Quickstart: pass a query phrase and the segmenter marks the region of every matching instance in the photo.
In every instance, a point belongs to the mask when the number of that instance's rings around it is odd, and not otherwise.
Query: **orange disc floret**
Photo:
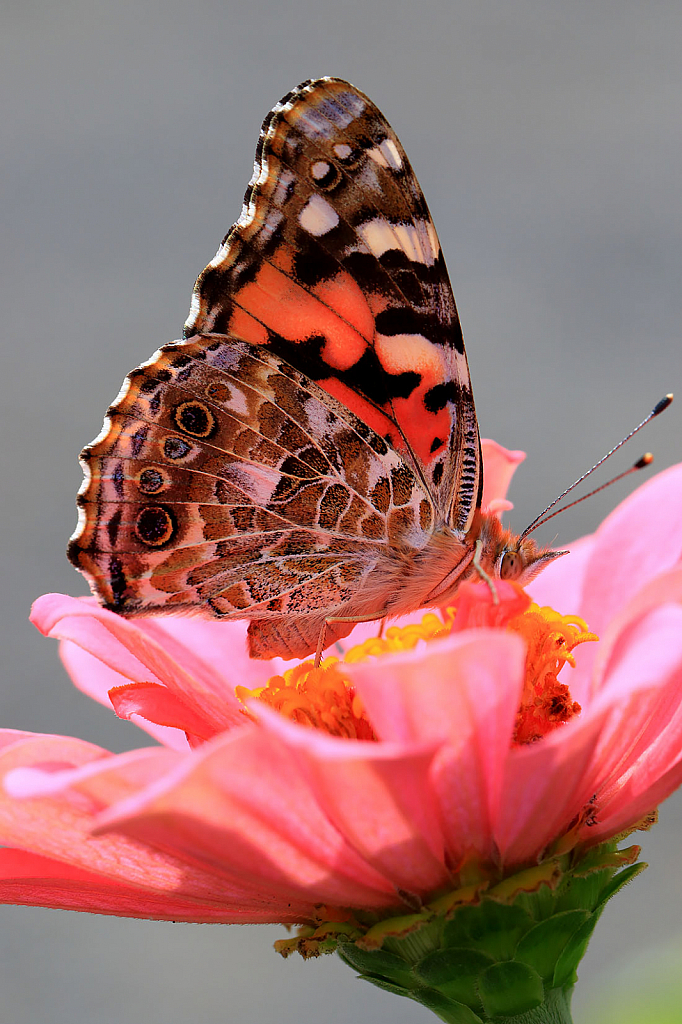
[[[332,735],[351,739],[372,740],[376,738],[364,711],[362,704],[351,683],[341,675],[338,658],[326,658],[318,668],[314,668],[312,662],[308,661],[285,671],[283,675],[272,676],[265,687],[252,690],[239,686],[235,690],[238,699],[244,703],[250,699],[256,699],[298,723],[320,729]]]
[[[597,639],[581,618],[561,615],[550,608],[535,606],[521,589],[512,585],[500,603],[492,604],[487,593],[479,587],[465,593],[457,609],[450,607],[441,610],[441,617],[432,612],[426,613],[419,622],[388,628],[383,635],[372,637],[348,650],[341,661],[336,657],[327,657],[317,669],[308,661],[271,678],[265,687],[251,690],[240,686],[235,689],[239,701],[258,700],[295,722],[322,730],[332,735],[351,739],[376,740],[375,733],[352,683],[343,673],[343,666],[386,654],[412,650],[421,641],[429,642],[476,623],[511,630],[523,637],[527,648],[524,686],[512,740],[518,745],[536,741],[580,712],[580,705],[572,699],[568,685],[559,682],[557,677],[565,662],[574,665],[572,651],[578,644]]]
[[[518,745],[536,741],[580,712],[581,706],[572,699],[568,685],[559,682],[557,676],[565,663],[575,666],[572,650],[579,644],[599,639],[596,635],[588,631],[587,624],[576,616],[562,616],[551,608],[531,604],[526,611],[509,622],[507,628],[521,636],[526,643],[525,683],[516,721],[514,740]]]

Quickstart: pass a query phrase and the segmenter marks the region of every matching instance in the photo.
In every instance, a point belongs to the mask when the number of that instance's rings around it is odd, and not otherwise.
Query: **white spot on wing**
[[[470,384],[470,375],[466,355],[453,350],[454,357],[455,373],[454,377],[461,385]]]
[[[375,338],[375,348],[382,365],[389,373],[416,372],[428,377],[441,377],[443,373],[443,355],[442,348],[420,334],[383,335],[378,333]]]
[[[434,264],[437,250],[433,251],[428,234],[428,226],[422,222],[392,224],[383,218],[377,217],[360,225],[357,230],[373,254],[378,258],[389,249],[400,249],[413,261],[429,265]]]
[[[344,143],[338,143],[333,146],[333,151],[336,156],[340,159],[344,160],[351,156],[352,150],[348,144]]]
[[[245,393],[238,386],[232,383],[230,396],[226,405],[231,413],[248,417],[249,413],[249,404]]]
[[[318,160],[311,165],[311,174],[314,179],[318,181],[324,178],[330,172],[330,164],[323,160]]]
[[[367,150],[367,156],[371,158],[376,163],[385,168],[388,168],[388,162],[384,154],[379,147],[374,147],[374,148]]]
[[[367,151],[367,155],[376,163],[385,168],[399,171],[402,167],[402,159],[395,143],[388,137],[377,146]]]
[[[310,234],[319,237],[336,227],[339,222],[339,215],[327,201],[318,195],[313,195],[300,212],[298,219],[302,228]]]
[[[399,151],[392,139],[388,138],[381,143],[379,147],[385,158],[389,166],[396,170],[402,169],[402,162]]]
[[[425,222],[426,230],[430,245],[434,255],[437,255],[440,249],[440,246],[435,227],[430,219]]]

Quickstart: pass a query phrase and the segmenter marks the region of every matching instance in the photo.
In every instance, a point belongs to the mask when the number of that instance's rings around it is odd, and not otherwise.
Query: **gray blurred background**
[[[161,344],[180,336],[194,280],[239,212],[261,120],[282,94],[305,78],[332,73],[349,79],[370,95],[396,127],[425,191],[445,250],[466,337],[482,434],[529,452],[514,484],[512,522],[520,529],[563,488],[642,418],[665,392],[680,389],[682,5],[676,0],[287,0],[276,4],[264,0],[3,0],[0,29],[3,290],[2,437],[2,726],[79,735],[118,752],[146,739],[73,689],[60,665],[55,644],[40,637],[26,621],[31,601],[44,591],[86,592],[64,555],[65,543],[75,524],[74,498],[81,479],[76,453],[95,435],[125,373]],[[361,984],[333,957],[309,964],[280,961],[270,949],[282,929],[161,924],[21,908],[0,908],[0,1024],[157,1024],[227,1022],[427,1021],[428,1012]],[[583,964],[576,1002],[576,1022],[591,1020],[589,1004],[628,974],[632,960],[679,937],[682,897],[678,854],[682,804],[678,796],[663,807],[660,826],[642,840],[651,868],[609,907]],[[613,463],[614,472],[652,448],[659,470],[681,458],[682,399]],[[591,530],[630,489],[630,480],[550,524],[543,539],[565,541]]]

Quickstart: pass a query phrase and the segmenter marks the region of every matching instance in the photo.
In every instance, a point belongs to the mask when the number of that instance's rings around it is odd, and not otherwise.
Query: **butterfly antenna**
[[[647,424],[654,418],[659,415],[669,407],[673,400],[673,394],[669,393],[657,403],[647,417],[596,463],[553,500],[541,514],[536,517],[519,537],[523,539],[545,522],[562,512],[601,491],[633,472],[644,468],[652,463],[653,457],[652,453],[647,453],[630,468],[594,490],[547,516],[548,512],[561,501]]]

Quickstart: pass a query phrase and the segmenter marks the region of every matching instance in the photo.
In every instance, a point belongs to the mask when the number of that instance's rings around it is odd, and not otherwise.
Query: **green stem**
[[[523,1014],[517,1016],[506,1018],[504,1024],[572,1024],[572,1019],[570,1007],[572,988],[565,989],[553,989],[548,992],[545,1002],[540,1006]]]
[[[501,1018],[495,1017],[496,1024],[572,1024],[570,1005],[572,988],[550,990],[543,1004],[530,1011],[519,1015]],[[421,1001],[431,1009],[434,1014],[447,1024],[461,1024],[465,1021],[481,1019],[463,1006],[451,1010],[435,1001],[425,1000]]]

